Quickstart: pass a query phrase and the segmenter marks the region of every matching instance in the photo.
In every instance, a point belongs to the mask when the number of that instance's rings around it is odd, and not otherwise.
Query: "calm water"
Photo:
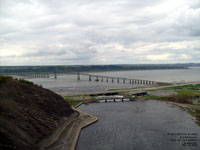
[[[100,118],[98,122],[82,130],[80,136],[77,147],[77,150],[200,150],[200,128],[194,122],[189,114],[188,114],[180,108],[171,104],[168,104],[164,102],[154,101],[149,101],[121,102],[90,104],[86,106],[82,105],[77,109],[79,109],[94,115]],[[180,140],[180,136],[174,135],[178,133],[185,134],[190,134],[195,133],[197,138],[192,138],[197,141],[198,146],[182,146],[185,141],[171,141],[175,139]],[[167,135],[170,133],[171,135]]]
[[[136,87],[138,85],[123,84],[121,80],[119,85],[117,82],[116,80],[113,84],[110,80],[109,83],[105,82],[104,80],[103,84],[101,81],[97,82],[93,81],[91,82],[87,81],[89,80],[87,76],[81,76],[81,80],[77,82],[77,76],[75,75],[65,75],[59,76],[59,74],[57,80],[52,77],[48,79],[28,79],[31,81],[42,86],[60,94],[73,94],[93,92],[100,91],[105,91],[109,89],[126,88]],[[191,68],[193,69],[165,70],[155,70],[133,71],[124,71],[106,72],[102,72],[90,73],[92,74],[109,76],[118,77],[130,78],[137,79],[141,79],[157,81],[166,82],[177,82],[200,81],[200,68]]]

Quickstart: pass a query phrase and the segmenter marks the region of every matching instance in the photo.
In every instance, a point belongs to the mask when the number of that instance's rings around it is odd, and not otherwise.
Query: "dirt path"
[[[40,143],[41,150],[75,150],[76,146],[79,136],[81,129],[97,121],[99,119],[96,117],[86,113],[79,110],[75,110],[77,111],[79,115],[74,115],[69,118],[60,126],[58,128],[52,136],[45,140]]]

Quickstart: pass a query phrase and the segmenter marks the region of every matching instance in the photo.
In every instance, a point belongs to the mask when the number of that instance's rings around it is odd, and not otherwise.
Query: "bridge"
[[[156,84],[156,81],[143,80],[139,79],[134,79],[119,77],[103,76],[99,75],[83,74],[89,77],[89,81],[102,82],[107,82],[111,81],[112,83],[116,82],[117,83],[122,83],[126,84],[124,83],[134,84],[138,84],[151,85]],[[78,73],[77,78],[77,80],[80,80],[80,76]]]
[[[128,83],[129,84],[146,85],[154,85],[158,83],[159,82],[154,81],[138,79],[133,78],[131,79],[132,78],[115,77],[109,76],[95,75],[83,73],[78,72],[76,73],[66,73],[69,75],[77,75],[77,79],[78,81],[81,80],[81,76],[88,76],[88,79],[91,83],[91,81],[100,82],[110,82],[114,83],[114,82],[118,83],[122,83],[124,84]],[[50,76],[54,78],[54,79],[58,79],[56,78],[58,77],[56,72],[54,73],[22,73],[17,75],[28,78],[50,78]],[[67,75],[65,74],[58,74],[61,75]]]
[[[106,97],[97,97],[96,100],[101,101],[107,102],[111,102],[122,101],[122,102],[127,101],[132,101],[132,99],[130,99],[123,97],[119,97],[111,96],[113,97],[108,97],[104,96]]]

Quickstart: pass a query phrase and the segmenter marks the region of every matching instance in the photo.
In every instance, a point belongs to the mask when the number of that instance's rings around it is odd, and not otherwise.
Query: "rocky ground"
[[[17,80],[10,77],[0,76],[0,150],[8,150],[12,149],[21,150],[35,150],[40,148],[39,143],[44,139],[48,137],[65,121],[65,122],[73,115],[75,111],[71,107],[62,97],[50,91],[39,86],[33,84],[24,80]]]

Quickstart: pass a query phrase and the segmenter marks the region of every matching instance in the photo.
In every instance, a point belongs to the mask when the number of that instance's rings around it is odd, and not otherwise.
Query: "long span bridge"
[[[139,79],[132,78],[115,77],[110,76],[96,75],[84,73],[76,72],[78,73],[68,73],[68,75],[76,75],[78,81],[81,80],[81,76],[88,76],[88,81],[103,82],[110,82],[115,83],[113,82],[119,83],[121,83],[126,84],[124,83],[132,84],[149,85],[153,85],[159,82],[155,81],[154,81]],[[19,74],[16,74],[21,77],[30,79],[33,78],[52,78],[57,79],[58,77],[57,73],[23,73]],[[65,75],[67,74],[59,74],[59,76]]]

